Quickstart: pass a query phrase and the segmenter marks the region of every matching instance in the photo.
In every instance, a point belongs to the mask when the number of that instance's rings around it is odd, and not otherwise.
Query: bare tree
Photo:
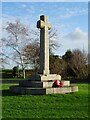
[[[40,52],[39,48],[39,44],[36,42],[32,42],[34,43],[31,43],[25,46],[25,48],[23,50],[24,56],[25,54],[25,59],[26,63],[32,65],[32,67],[36,70],[40,67],[38,66],[39,64],[38,65],[39,61],[39,50]]]
[[[13,55],[15,60],[14,61],[19,65],[22,67],[23,75],[24,79],[25,77],[25,70],[26,64],[25,64],[23,59],[24,57],[22,50],[23,47],[26,43],[27,45],[27,40],[29,39],[28,28],[24,25],[18,20],[16,20],[15,23],[9,22],[8,22],[6,27],[4,29],[8,34],[7,38],[4,37],[3,39],[5,46],[5,47],[11,49],[9,50],[9,54],[13,54],[11,55],[10,56],[12,56]],[[7,56],[6,54],[6,56],[10,58],[8,54]],[[15,55],[16,54],[18,55]]]
[[[33,30],[29,33],[32,33],[34,36],[34,38],[32,38],[33,40],[34,41],[24,47],[23,52],[25,56],[26,60],[27,58],[27,63],[32,64],[34,69],[37,71],[37,70],[39,67],[39,59],[40,49],[39,51],[40,47],[40,32],[37,28],[35,31]],[[49,32],[49,43],[50,53],[52,53],[53,49],[57,48],[59,45],[57,43],[57,30],[55,29],[51,29]]]
[[[13,22],[8,22],[4,29],[7,33],[7,36],[2,38],[2,40],[4,43],[6,52],[4,52],[4,56],[9,59],[10,59],[16,63],[17,65],[21,66],[23,72],[23,76],[25,79],[25,68],[30,64],[31,66],[32,64],[34,68],[38,68],[39,51],[40,41],[40,31],[38,29],[34,29],[34,30],[29,28],[21,23],[19,20],[16,20],[16,21],[12,23]],[[57,30],[53,28],[49,31],[49,39],[50,51],[51,53],[53,49],[57,48],[58,44],[57,43]],[[9,50],[8,54],[6,49],[7,48],[9,49],[8,52]]]
[[[7,60],[4,54],[2,46],[5,47],[3,45],[3,41],[2,43],[3,39],[0,39],[0,68],[4,68],[6,63],[7,64],[8,64]]]
[[[54,27],[50,29],[48,33],[49,35],[49,44],[50,52],[54,51],[53,50],[58,48],[59,46],[60,48],[60,44],[58,42],[59,37],[58,36],[58,32]],[[39,44],[40,44],[40,30],[38,29],[33,29],[35,30],[31,30],[30,33],[31,35],[32,33],[32,39],[31,37],[32,41],[33,41]]]
[[[58,36],[58,32],[55,28],[51,28],[49,32],[49,47],[51,52],[54,50],[52,49],[56,49],[61,46],[60,45],[58,42],[58,38],[59,40]]]

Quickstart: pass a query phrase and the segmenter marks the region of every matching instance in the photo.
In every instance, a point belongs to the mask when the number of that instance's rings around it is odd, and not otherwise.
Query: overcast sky
[[[2,2],[2,24],[5,24],[5,22],[10,21],[14,21],[18,18],[24,23],[28,25],[30,24],[35,27],[37,22],[38,19],[39,21],[39,16],[43,14],[48,16],[49,18],[50,23],[51,21],[52,26],[58,30],[59,40],[58,38],[58,43],[62,45],[53,53],[60,55],[60,56],[64,54],[65,53],[67,49],[76,49],[78,48],[82,50],[83,48],[86,52],[88,49],[88,2]]]

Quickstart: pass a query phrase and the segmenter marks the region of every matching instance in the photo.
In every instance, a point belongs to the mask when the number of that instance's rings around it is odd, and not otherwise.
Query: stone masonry
[[[38,73],[40,74],[32,75],[30,76],[28,80],[21,81],[19,84],[19,86],[14,86],[10,87],[10,91],[17,94],[30,94],[35,95],[52,94],[63,94],[67,93],[76,92],[78,91],[78,87],[76,86],[70,86],[70,81],[66,81],[62,80],[63,86],[64,87],[53,87],[54,81],[55,80],[61,80],[61,76],[56,74],[50,74],[49,65],[49,47],[48,30],[52,29],[51,28],[51,24],[48,21],[48,17],[44,15],[43,15],[39,17],[41,18],[39,19],[41,20],[37,21],[37,28],[41,29],[40,30],[40,68]]]

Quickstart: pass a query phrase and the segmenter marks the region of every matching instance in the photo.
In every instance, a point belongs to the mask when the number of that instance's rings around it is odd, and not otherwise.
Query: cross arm
[[[50,31],[51,27],[51,24],[49,23],[45,23],[44,21],[40,20],[38,21],[37,22],[37,28],[41,28],[41,29],[45,27],[46,26]]]
[[[38,21],[37,22],[37,28],[44,28],[45,26],[45,25],[44,21],[40,20]]]

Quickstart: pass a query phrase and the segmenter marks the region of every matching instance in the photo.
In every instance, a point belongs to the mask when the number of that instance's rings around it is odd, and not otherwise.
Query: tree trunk
[[[25,77],[25,68],[23,68],[23,77],[25,80],[26,75]]]

